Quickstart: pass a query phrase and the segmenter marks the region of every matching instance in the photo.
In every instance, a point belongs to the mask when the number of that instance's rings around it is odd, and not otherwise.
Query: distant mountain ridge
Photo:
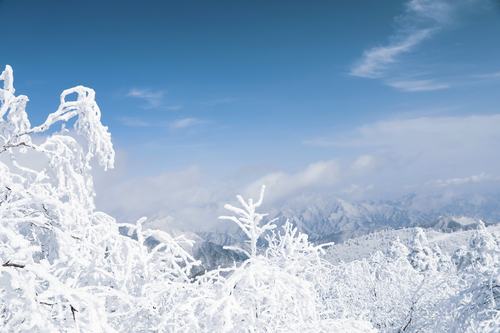
[[[291,200],[277,209],[272,210],[267,218],[277,218],[276,224],[280,226],[288,220],[298,227],[299,231],[306,233],[313,242],[318,243],[332,242],[341,243],[354,238],[386,230],[395,230],[418,227],[428,228],[447,233],[475,229],[480,220],[490,225],[500,222],[500,195],[466,195],[444,199],[441,195],[424,196],[412,194],[401,197],[399,200],[369,201],[348,201],[344,199],[315,196]],[[245,246],[245,236],[237,229],[229,229],[225,232],[192,232],[184,233],[186,237],[195,240],[195,244],[191,250],[193,256],[202,261],[204,269],[210,269],[219,266],[225,266],[245,259],[245,255],[223,248],[230,245]],[[152,226],[160,227],[161,223],[152,221]],[[266,245],[265,240],[261,240],[260,245],[264,249]],[[175,235],[183,232],[172,230]]]
[[[288,220],[297,226],[301,232],[307,233],[313,242],[342,242],[348,239],[384,229],[398,229],[412,227],[432,228],[440,231],[449,232],[460,230],[469,230],[475,227],[480,219],[487,224],[495,224],[500,222],[500,195],[482,196],[463,196],[445,200],[437,196],[424,197],[415,195],[406,195],[399,200],[383,201],[363,201],[357,202],[336,198],[329,200],[322,199],[309,201],[301,207],[295,203],[289,203],[281,209],[271,214],[282,223]]]

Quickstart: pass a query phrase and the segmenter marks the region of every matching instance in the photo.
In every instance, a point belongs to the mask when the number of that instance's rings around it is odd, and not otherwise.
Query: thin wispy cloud
[[[499,177],[492,176],[483,172],[483,173],[473,175],[465,177],[460,177],[445,179],[440,179],[432,181],[430,184],[439,187],[458,186],[468,184],[473,184],[477,183],[486,182],[498,181]]]
[[[170,123],[169,127],[173,129],[183,129],[197,125],[198,125],[204,122],[203,121],[197,118],[192,117],[188,117],[184,118],[178,119]]]
[[[122,125],[127,127],[144,128],[153,128],[151,127],[160,128],[167,128],[177,130],[185,129],[205,123],[206,121],[193,117],[180,118],[170,122],[160,121],[150,121],[143,119],[139,117],[135,117],[124,116],[117,119]]]
[[[157,108],[161,106],[164,98],[167,92],[163,90],[141,89],[137,88],[133,88],[128,91],[126,96],[134,98],[139,99],[145,102],[144,107],[147,108]]]
[[[183,109],[184,107],[181,105],[169,105],[171,106],[166,106],[165,109],[169,111],[179,111]]]
[[[400,81],[389,81],[385,83],[390,86],[401,91],[410,92],[433,91],[448,89],[450,86],[449,84],[437,82],[434,80],[404,80]]]
[[[151,127],[154,125],[153,124],[143,119],[136,117],[119,117],[118,120],[122,125],[129,127]]]
[[[318,147],[377,148],[384,149],[388,147],[397,148],[401,153],[410,154],[417,151],[424,151],[429,154],[440,153],[444,150],[438,151],[437,146],[441,145],[462,156],[469,156],[473,153],[484,153],[494,146],[493,143],[499,142],[500,136],[498,129],[500,125],[500,114],[489,114],[484,115],[444,116],[431,116],[402,119],[393,119],[376,122],[358,127],[354,131],[347,133],[341,133],[331,137],[320,137],[303,141],[305,145]],[[465,148],[470,148],[469,155],[465,153]]]
[[[237,101],[237,99],[233,97],[221,97],[223,98],[218,98],[202,102],[203,105],[212,106],[216,106],[220,105],[229,104],[233,103]]]
[[[477,79],[482,79],[487,80],[491,79],[492,80],[496,79],[500,79],[500,71],[495,71],[497,72],[486,73],[474,75],[473,77]]]
[[[362,58],[351,70],[350,74],[354,76],[366,78],[378,78],[383,77],[389,65],[396,62],[399,56],[409,52],[424,40],[432,35],[433,29],[425,29],[416,31],[400,40],[397,41],[386,46],[375,47],[365,51]]]
[[[415,51],[420,45],[444,28],[452,24],[456,19],[456,14],[463,4],[477,2],[482,0],[459,0],[455,1],[443,0],[410,0],[405,5],[404,13],[395,18],[396,24],[396,29],[389,39],[387,44],[370,48],[364,51],[362,56],[350,70],[350,75],[363,78],[383,79],[385,84],[402,91],[415,92],[449,89],[449,84],[438,83],[431,79],[407,80],[396,80],[391,78],[395,65],[400,62],[403,56]]]

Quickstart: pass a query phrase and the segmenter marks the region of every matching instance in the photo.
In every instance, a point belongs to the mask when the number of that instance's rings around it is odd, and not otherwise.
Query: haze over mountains
[[[438,192],[431,194],[408,194],[396,200],[347,200],[322,194],[298,196],[269,211],[268,219],[277,219],[276,224],[281,226],[288,220],[298,227],[299,231],[306,233],[311,241],[318,244],[332,242],[339,244],[373,234],[372,238],[380,237],[386,230],[392,230],[388,235],[399,230],[420,227],[444,233],[453,233],[477,229],[479,222],[483,221],[486,225],[493,225],[500,222],[500,196],[498,192],[490,191],[482,194],[474,193],[464,193],[451,195],[450,193]],[[180,230],[170,225],[168,218],[152,217],[147,225],[153,228],[165,229],[178,234],[182,234],[194,240],[193,254],[202,261],[206,268],[228,265],[245,259],[245,255],[223,248],[227,246],[239,245],[244,247],[245,235],[230,224],[219,220],[219,227],[208,231],[198,231]],[[266,248],[266,240],[261,238],[260,247]]]
[[[500,221],[500,192],[486,192],[481,194],[477,193],[465,193],[452,195],[448,193],[420,194],[412,193],[393,200],[346,200],[334,195],[326,195],[322,194],[297,196],[273,208],[268,207],[269,218],[277,218],[279,223],[284,223],[287,219],[294,224],[303,232],[307,233],[312,241],[319,242],[341,242],[347,239],[382,229],[398,229],[410,227],[418,227],[431,228],[448,232],[472,228],[480,219],[486,224],[495,224]],[[201,231],[185,229],[181,230],[195,232],[206,237],[210,234],[211,241],[223,244],[230,240],[238,237],[231,225],[219,220],[218,225],[212,229]],[[162,215],[149,218],[149,225],[162,229],[180,230],[176,226],[171,224],[171,219]],[[218,210],[214,209],[214,221]]]
[[[491,193],[482,195],[474,194],[455,196],[451,199],[438,195],[423,196],[415,194],[408,195],[396,200],[362,201],[348,201],[340,199],[319,199],[307,201],[307,205],[301,207],[293,203],[274,214],[282,219],[288,219],[309,235],[311,239],[318,242],[341,241],[364,234],[383,229],[397,229],[411,227],[419,227],[434,228],[445,231],[453,231],[468,228],[479,220],[483,220],[487,224],[493,224],[500,221],[500,198],[498,194]]]

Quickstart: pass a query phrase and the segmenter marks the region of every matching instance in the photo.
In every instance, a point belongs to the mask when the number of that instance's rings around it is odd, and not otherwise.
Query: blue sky
[[[308,190],[344,193],[350,189],[386,188],[385,181],[401,193],[418,184],[479,176],[487,180],[496,179],[500,161],[497,157],[500,87],[500,2],[491,0],[331,1],[28,1],[0,0],[0,14],[3,28],[0,64],[10,64],[14,67],[17,92],[30,96],[28,111],[33,122],[38,123],[57,106],[58,95],[64,89],[79,83],[94,88],[103,114],[103,122],[109,126],[118,153],[117,170],[105,177],[98,177],[98,197],[124,203],[105,207],[120,216],[135,218],[140,208],[126,211],[138,197],[122,198],[124,188],[136,187],[130,179],[159,189],[144,189],[155,197],[145,214],[161,214],[163,204],[174,215],[179,206],[188,211],[195,205],[209,206],[238,188],[252,192],[257,183],[268,182],[282,198]],[[183,188],[187,199],[169,205],[163,203],[171,199],[155,192],[176,192]]]

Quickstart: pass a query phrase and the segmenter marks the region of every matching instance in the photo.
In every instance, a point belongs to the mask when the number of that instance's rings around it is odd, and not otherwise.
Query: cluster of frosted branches
[[[227,248],[232,249],[245,253],[249,257],[254,257],[257,253],[257,243],[260,237],[262,237],[266,231],[274,229],[276,225],[272,223],[276,220],[269,221],[261,225],[262,220],[267,214],[256,213],[256,209],[262,205],[265,191],[265,186],[262,186],[260,193],[259,200],[255,203],[251,197],[248,201],[245,201],[241,195],[237,195],[237,198],[243,208],[236,207],[229,204],[227,204],[223,207],[237,215],[235,216],[219,216],[220,219],[232,221],[242,230],[247,237],[250,245],[250,253],[243,249],[236,247]]]
[[[62,92],[59,108],[49,115],[43,125],[32,127],[24,110],[29,99],[25,96],[15,96],[12,68],[7,65],[0,77],[4,82],[0,92],[0,326],[6,331],[54,332],[61,331],[106,332],[147,329],[148,325],[158,322],[174,308],[175,288],[182,288],[189,279],[190,270],[195,261],[180,245],[180,241],[161,231],[142,230],[142,220],[134,227],[137,240],[121,235],[114,219],[103,213],[95,211],[93,186],[90,171],[93,157],[106,169],[113,167],[114,153],[109,132],[100,122],[101,115],[92,89],[79,86]],[[57,123],[66,124],[73,119],[73,129],[57,131],[54,127]],[[154,237],[159,244],[152,249],[146,242],[147,237]],[[138,329],[131,328],[130,323],[137,323]]]
[[[221,327],[223,332],[297,332],[301,331],[312,332],[330,331],[334,326],[341,332],[372,332],[373,330],[368,322],[355,320],[345,320],[328,318],[322,313],[324,308],[318,290],[320,273],[326,273],[328,264],[321,258],[322,246],[315,246],[309,243],[305,234],[300,233],[289,222],[284,225],[281,233],[274,232],[267,236],[269,246],[262,255],[257,255],[257,241],[266,231],[275,229],[274,220],[262,223],[266,214],[257,213],[256,209],[262,204],[265,187],[262,188],[258,202],[251,200],[246,201],[240,196],[236,196],[242,208],[225,205],[227,209],[238,216],[222,216],[221,219],[229,220],[237,224],[247,236],[251,249],[250,253],[246,252],[249,258],[239,266],[227,271],[228,277],[218,281],[216,310],[223,311],[222,321],[215,327]]]
[[[451,257],[442,253],[438,246],[431,247],[422,229],[416,229],[414,236],[408,245],[402,244],[399,240],[395,240],[384,253],[376,252],[368,258],[334,265],[329,272],[330,284],[323,292],[328,315],[334,318],[350,317],[367,320],[382,332],[473,332],[490,333],[497,332],[500,325],[500,241],[483,226],[472,237],[468,246],[458,251]]]

